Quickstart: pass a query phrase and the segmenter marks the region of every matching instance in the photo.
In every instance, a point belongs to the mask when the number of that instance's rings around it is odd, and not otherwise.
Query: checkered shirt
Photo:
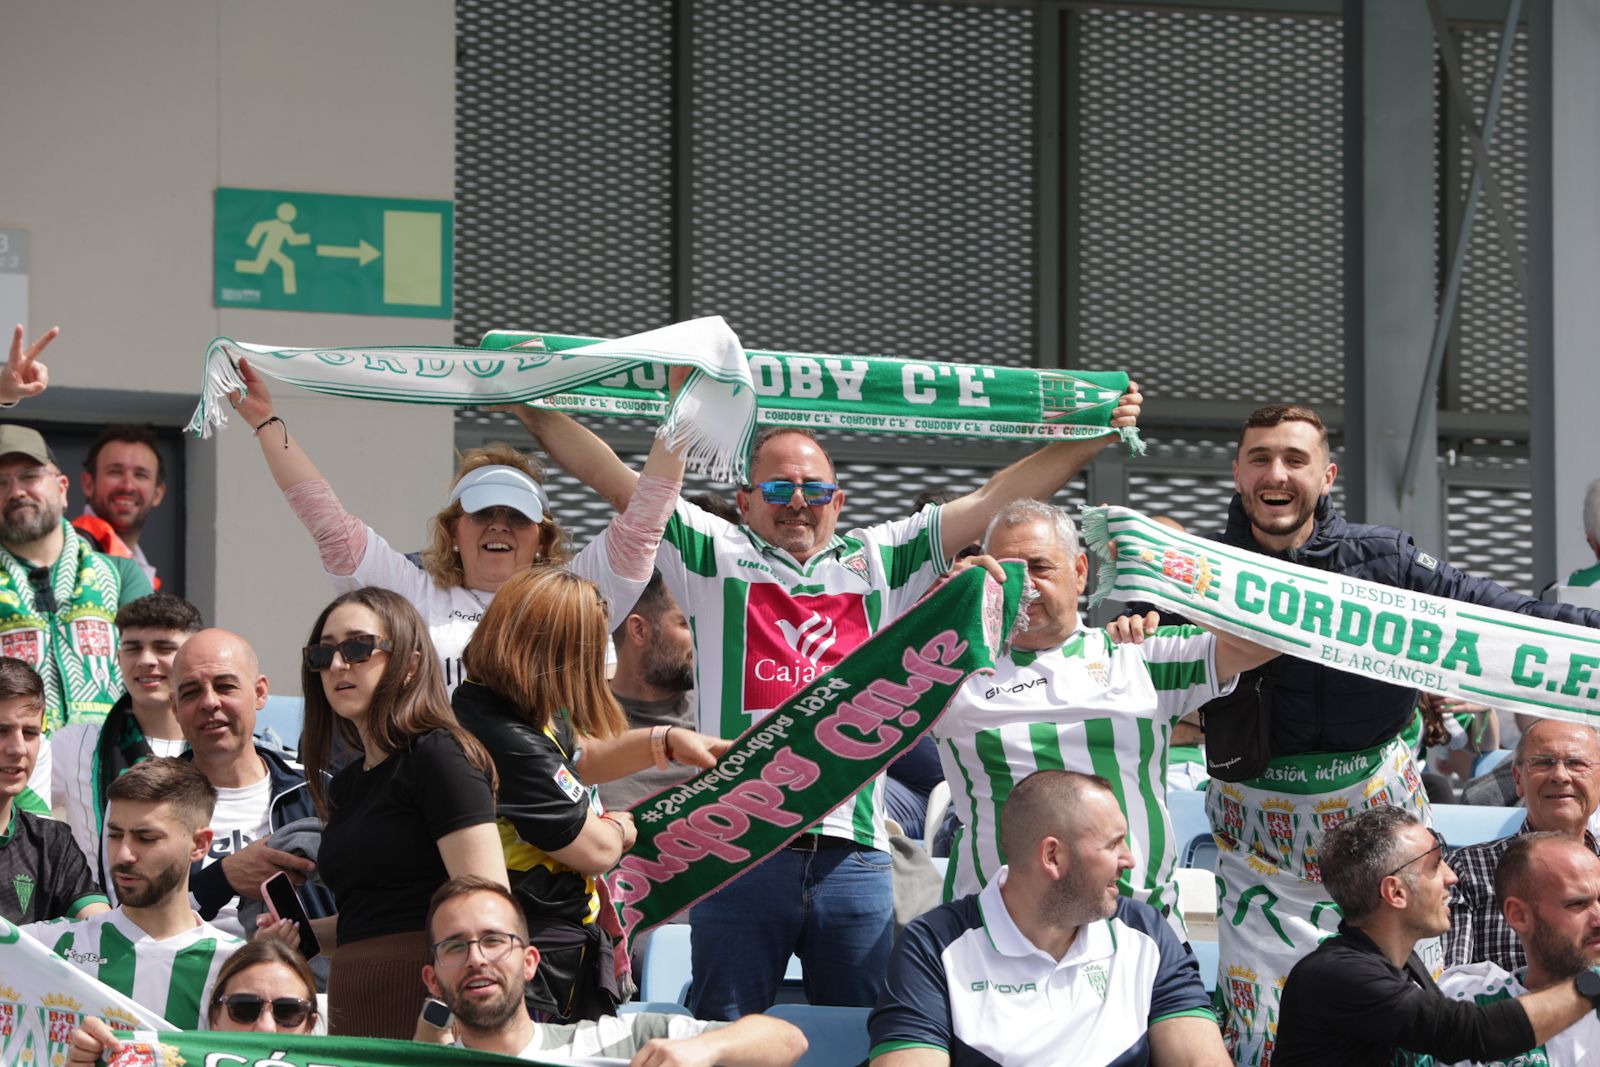
[[[1458,877],[1450,904],[1451,925],[1443,944],[1445,967],[1489,960],[1508,972],[1516,972],[1527,965],[1526,955],[1519,938],[1507,923],[1495,900],[1494,877],[1500,859],[1515,838],[1532,831],[1525,820],[1518,834],[1448,850],[1446,860]],[[1594,835],[1585,830],[1585,845],[1600,855]]]

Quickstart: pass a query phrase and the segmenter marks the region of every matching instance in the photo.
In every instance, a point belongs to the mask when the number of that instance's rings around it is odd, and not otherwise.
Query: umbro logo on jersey
[[[1038,992],[1036,983],[1012,984],[991,982],[984,980],[971,982],[971,991],[979,993],[989,991],[1003,994],[1012,995],[1030,992]]]
[[[814,665],[834,642],[837,635],[833,621],[813,612],[810,618],[798,626],[785,619],[776,620],[787,644]]]

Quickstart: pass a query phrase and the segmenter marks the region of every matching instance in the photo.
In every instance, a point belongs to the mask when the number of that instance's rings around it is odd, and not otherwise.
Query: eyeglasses
[[[759,483],[751,488],[759,489],[765,502],[772,504],[787,504],[791,501],[796,490],[800,491],[806,505],[811,506],[826,504],[830,502],[838,488],[836,483],[816,481],[809,481],[801,483],[785,480],[773,480]]]
[[[1558,765],[1564,765],[1568,773],[1574,778],[1584,778],[1593,773],[1596,765],[1584,759],[1578,758],[1562,758],[1550,756],[1539,756],[1526,759],[1522,763],[1533,772],[1542,775],[1553,773]]]
[[[287,997],[275,998],[269,1001],[256,994],[242,993],[225,995],[216,998],[216,1004],[225,1006],[230,1019],[237,1024],[250,1025],[257,1021],[264,1007],[270,1005],[274,1022],[279,1028],[292,1029],[303,1025],[312,1011],[312,1004],[309,1000]]]
[[[1445,839],[1436,831],[1430,828],[1428,831],[1435,843],[1433,847],[1386,873],[1385,877],[1396,875],[1407,867],[1420,861],[1437,852],[1442,854],[1442,850],[1446,845]]]
[[[498,506],[467,513],[466,517],[476,524],[482,526],[489,526],[497,520],[514,529],[526,529],[534,525],[534,520],[513,508],[502,506]]]
[[[393,645],[389,639],[364,634],[350,637],[338,643],[320,643],[306,646],[303,651],[305,667],[313,671],[322,671],[330,669],[336,651],[349,666],[365,662],[377,651],[392,651]]]
[[[480,954],[486,962],[497,962],[504,959],[518,943],[527,943],[520,936],[508,933],[490,932],[474,939],[447,939],[430,946],[437,965],[454,968],[462,966],[467,962],[473,945],[477,945]]]
[[[31,489],[36,486],[52,472],[43,466],[24,470],[12,475],[0,475],[0,493],[9,495],[15,485]]]

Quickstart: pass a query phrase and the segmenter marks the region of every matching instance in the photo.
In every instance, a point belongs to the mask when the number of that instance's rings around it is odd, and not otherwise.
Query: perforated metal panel
[[[1530,528],[1525,520],[1532,514],[1533,498],[1531,490],[1517,485],[1476,486],[1447,482],[1447,513],[1450,519],[1448,561],[1459,568],[1492,580],[1515,591],[1533,596]]]
[[[1464,410],[1504,413],[1529,411],[1528,368],[1530,341],[1525,304],[1519,293],[1486,195],[1480,201],[1463,276],[1456,340],[1454,405]],[[1530,58],[1526,30],[1518,31],[1489,155],[1516,233],[1518,256],[1526,256],[1528,219],[1530,108]],[[1472,27],[1459,30],[1464,85],[1473,102],[1475,120],[1480,123],[1492,77],[1501,34],[1498,28]],[[1464,203],[1471,171],[1470,156],[1460,167],[1456,195]]]
[[[694,102],[693,296],[696,313],[722,313],[749,346],[1022,364],[1034,363],[1035,278],[1034,13],[1023,8],[847,0],[699,0],[694,6]]]
[[[1095,8],[1077,16],[1076,134],[1078,149],[1078,290],[1069,294],[1077,366],[1129,368],[1161,398],[1338,404],[1342,399],[1341,28],[1337,21],[1299,17]]]
[[[488,328],[539,329],[615,336],[658,326],[670,320],[670,8],[657,0],[457,0],[456,329],[458,343],[474,345]]]

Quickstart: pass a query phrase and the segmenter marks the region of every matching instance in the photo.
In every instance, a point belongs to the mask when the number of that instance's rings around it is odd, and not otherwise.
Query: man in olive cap
[[[121,605],[152,592],[149,580],[132,560],[100,555],[64,520],[68,484],[39,431],[16,424],[0,424],[0,655],[17,658],[31,665],[45,682],[45,733],[68,722],[102,720],[123,691],[117,658],[116,613]],[[50,788],[50,758],[47,738],[26,791],[16,801],[26,810],[46,812]]]

